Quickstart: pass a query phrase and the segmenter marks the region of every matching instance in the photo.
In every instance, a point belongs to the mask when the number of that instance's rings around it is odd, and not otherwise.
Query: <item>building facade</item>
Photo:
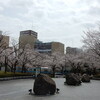
[[[30,30],[25,30],[27,31],[22,31],[20,32],[19,43],[19,48],[25,48],[26,45],[29,45],[33,50],[34,48],[34,44],[37,40],[37,32]]]
[[[39,52],[40,53],[51,53],[52,51],[51,45],[52,46],[51,42],[44,43],[40,41],[37,41],[34,46],[34,50]]]
[[[59,42],[45,42],[47,43],[39,42],[39,41],[35,43],[34,49],[40,53],[47,53],[51,54],[55,52],[60,52],[58,53],[64,54],[64,44],[63,44]]]
[[[74,55],[78,54],[82,52],[82,50],[78,48],[68,47],[66,47],[66,54],[74,54]]]
[[[64,44],[59,42],[52,42],[52,47],[51,45],[52,51],[52,53],[57,52],[62,53],[60,54],[64,54]]]
[[[9,36],[3,35],[2,34],[1,30],[0,33],[0,47],[3,48],[8,48],[9,46]]]
[[[50,53],[58,52],[64,54],[64,44],[63,44],[59,42],[48,42],[44,43],[40,41],[37,39],[37,34],[39,34],[31,30],[25,30],[27,31],[22,31],[20,32],[19,43],[19,48],[25,48],[26,45],[30,45],[30,47],[36,51],[38,51],[40,53],[47,53],[52,54]]]

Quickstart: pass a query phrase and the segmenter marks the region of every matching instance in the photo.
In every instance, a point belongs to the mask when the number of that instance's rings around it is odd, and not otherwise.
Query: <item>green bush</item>
[[[17,73],[10,72],[6,72],[6,73],[2,71],[0,71],[0,78],[6,77],[10,77],[23,76],[29,76],[33,74],[31,73],[23,73],[15,72]]]
[[[100,78],[100,74],[96,74],[98,75],[94,75],[95,78]]]

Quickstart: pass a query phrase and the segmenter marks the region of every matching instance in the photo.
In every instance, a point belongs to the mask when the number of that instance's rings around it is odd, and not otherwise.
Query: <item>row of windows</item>
[[[39,49],[43,50],[47,49],[51,49],[51,43],[36,43],[34,47],[35,49]]]

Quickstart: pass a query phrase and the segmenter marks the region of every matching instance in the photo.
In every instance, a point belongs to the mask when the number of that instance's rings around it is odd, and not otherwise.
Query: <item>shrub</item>
[[[96,74],[98,75],[94,75],[95,78],[100,78],[100,74]]]
[[[2,71],[0,71],[0,78],[6,77],[10,77],[23,76],[29,76],[33,74],[31,73],[23,73],[15,72],[17,73],[10,72],[6,72],[6,73]]]

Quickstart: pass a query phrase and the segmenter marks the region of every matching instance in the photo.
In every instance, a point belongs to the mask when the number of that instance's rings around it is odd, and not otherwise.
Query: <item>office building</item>
[[[55,52],[60,52],[58,53],[64,54],[64,44],[63,44],[59,42],[48,42],[44,43],[40,41],[37,41],[35,44],[34,49],[40,53],[47,53],[51,54]]]
[[[49,53],[52,54],[50,53],[58,52],[64,54],[64,44],[63,44],[59,42],[48,42],[44,43],[38,40],[37,37],[38,33],[35,32],[31,30],[25,30],[27,31],[22,31],[20,32],[19,43],[19,48],[25,48],[26,45],[30,45],[30,47],[36,51],[38,51],[40,53]]]
[[[37,32],[30,30],[25,30],[27,31],[22,31],[20,32],[19,43],[19,48],[25,48],[26,45],[29,45],[33,50],[34,48],[34,44],[37,40]]]
[[[52,42],[52,53],[57,52],[62,53],[60,54],[64,54],[64,44],[59,42]]]
[[[3,48],[8,48],[9,46],[9,36],[3,35],[2,36],[2,31],[0,31],[0,47]]]
[[[78,54],[82,52],[82,50],[78,48],[68,47],[66,47],[66,54],[74,54],[74,55]]]

